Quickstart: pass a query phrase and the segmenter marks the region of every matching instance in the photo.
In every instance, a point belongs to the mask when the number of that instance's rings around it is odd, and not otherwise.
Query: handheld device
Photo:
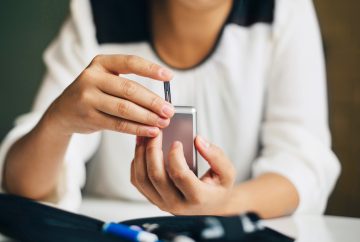
[[[164,158],[165,162],[168,162],[168,154],[170,149],[172,145],[175,141],[180,141],[183,146],[185,158],[190,169],[197,175],[197,152],[194,145],[194,140],[197,132],[196,117],[196,110],[194,107],[184,106],[175,106],[176,113],[172,118],[168,127],[163,130],[163,150]]]

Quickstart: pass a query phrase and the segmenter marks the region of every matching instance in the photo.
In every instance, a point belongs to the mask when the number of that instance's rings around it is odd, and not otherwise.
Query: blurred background
[[[360,217],[360,66],[360,29],[358,25],[360,21],[360,2],[356,0],[314,0],[321,26],[326,53],[328,76],[328,83],[330,118],[330,122],[333,138],[333,148],[342,163],[342,173],[328,206],[326,214],[356,217]],[[15,117],[29,110],[44,73],[44,66],[42,60],[42,53],[51,40],[55,37],[64,19],[68,13],[69,0],[48,0],[24,1],[0,0],[0,7],[0,138],[0,142],[11,128]]]

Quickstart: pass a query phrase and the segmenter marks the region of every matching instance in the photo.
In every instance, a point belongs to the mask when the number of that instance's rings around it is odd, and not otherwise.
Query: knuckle
[[[80,103],[85,104],[89,104],[91,102],[92,96],[92,95],[89,90],[82,88],[80,91],[79,98]]]
[[[158,184],[162,182],[163,178],[160,172],[159,172],[155,169],[151,169],[148,171],[149,177],[149,178],[152,182],[153,183]]]
[[[95,120],[96,116],[95,112],[93,111],[88,111],[87,114],[87,118],[90,120]]]
[[[146,123],[152,125],[156,125],[157,123],[157,119],[158,119],[153,113],[148,111],[146,115]]]
[[[131,177],[131,184],[136,187],[137,187],[137,183],[135,178],[132,174]]]
[[[117,113],[122,116],[127,116],[129,114],[130,110],[130,103],[126,101],[120,101],[117,105]]]
[[[146,130],[140,126],[136,126],[135,130],[135,134],[138,136],[142,136],[146,135]]]
[[[147,183],[147,180],[145,175],[141,173],[138,173],[136,177],[136,179],[138,186],[140,186]]]
[[[136,65],[139,60],[139,57],[138,57],[134,55],[126,55],[125,58],[126,67],[127,69],[131,69],[131,66]]]
[[[155,72],[159,69],[158,65],[157,65],[154,63],[150,63],[148,66],[148,71],[151,72]]]
[[[90,68],[86,68],[86,70],[85,68],[81,74],[81,79],[85,80],[89,80],[93,75],[94,74],[92,69]]]
[[[81,110],[80,115],[81,119],[86,120],[86,121],[89,125],[91,124],[95,126],[97,126],[95,118],[96,120],[95,112],[90,109],[86,109],[82,111]],[[93,127],[94,129],[96,128],[94,127]]]
[[[92,60],[91,64],[100,64],[102,59],[103,59],[104,55],[100,54],[99,54],[95,56]]]
[[[116,131],[120,131],[121,132],[126,131],[128,124],[125,120],[120,119],[116,119],[114,123],[114,128]]]
[[[185,179],[186,175],[187,174],[183,171],[179,170],[172,170],[171,173],[171,177],[176,181],[181,181]]]
[[[130,81],[128,80],[124,80],[122,84],[122,89],[125,96],[126,97],[131,97],[136,93],[137,89],[136,85]]]

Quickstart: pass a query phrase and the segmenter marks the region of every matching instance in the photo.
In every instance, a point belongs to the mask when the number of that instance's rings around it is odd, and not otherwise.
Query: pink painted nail
[[[151,127],[147,129],[149,130],[147,131],[149,136],[154,137],[157,135],[159,130],[157,129],[159,128]]]
[[[163,78],[168,80],[172,79],[173,75],[173,72],[165,68],[161,68],[159,72],[159,75]]]
[[[162,111],[167,117],[171,117],[174,113],[175,112],[174,107],[170,104],[165,104],[162,109]]]

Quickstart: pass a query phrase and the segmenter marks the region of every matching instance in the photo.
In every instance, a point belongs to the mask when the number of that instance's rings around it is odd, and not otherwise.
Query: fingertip
[[[186,161],[183,150],[183,144],[179,141],[174,141],[171,146],[170,150],[168,154],[168,158],[169,162],[168,161],[168,166],[171,171],[177,171],[185,169],[189,169],[189,168]]]
[[[162,146],[162,132],[163,131],[159,130],[158,134],[154,137],[149,138],[149,140],[147,144],[148,145],[157,147],[161,148]]]
[[[172,118],[173,117],[175,113],[175,109],[173,105],[167,102],[166,101],[162,108],[162,112],[164,116],[168,118]]]
[[[152,138],[156,137],[159,133],[160,131],[161,130],[157,127],[149,127],[147,130],[147,135],[145,136]]]
[[[179,141],[175,141],[172,145],[172,149],[180,149],[181,148],[182,150],[182,143]]]
[[[200,140],[199,136],[200,137],[198,134],[195,138],[194,143],[197,148],[200,147],[200,143],[199,138]]]
[[[161,80],[166,81],[170,81],[173,77],[174,75],[172,71],[166,68],[162,67],[161,67],[158,72],[158,74]]]
[[[197,147],[202,149],[203,150],[208,150],[206,149],[210,148],[210,143],[205,139],[199,135],[197,135],[195,140],[195,144]]]

